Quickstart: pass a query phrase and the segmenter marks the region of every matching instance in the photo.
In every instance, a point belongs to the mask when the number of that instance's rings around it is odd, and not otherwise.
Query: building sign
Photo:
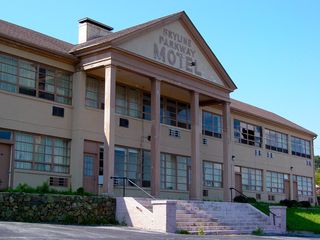
[[[197,66],[196,51],[190,38],[176,32],[170,30],[164,27],[160,34],[158,40],[154,44],[154,50],[153,48],[154,55],[154,59],[170,65],[179,69],[184,70],[201,77],[202,75]]]
[[[223,82],[217,74],[211,64],[198,46],[195,41],[184,27],[179,21],[176,21],[159,28],[156,28],[129,40],[120,44],[119,47],[150,59],[196,76],[218,84],[223,85]]]

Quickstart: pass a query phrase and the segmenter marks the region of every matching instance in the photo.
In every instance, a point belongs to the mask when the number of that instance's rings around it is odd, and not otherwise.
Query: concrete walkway
[[[182,240],[201,239],[205,240],[210,239],[216,239],[247,240],[245,239],[251,240],[258,239],[256,240],[272,239],[276,240],[285,239],[293,240],[304,239],[316,239],[309,237],[310,238],[275,236],[252,236],[248,235],[232,236],[193,236],[189,235],[167,234],[152,232],[141,231],[139,230],[127,227],[109,226],[87,226],[65,225],[45,224],[29,223],[7,222],[0,222],[0,240],[4,239],[8,240],[15,239],[32,240],[30,239],[41,240],[59,240],[71,239],[84,240],[106,239],[145,240]]]

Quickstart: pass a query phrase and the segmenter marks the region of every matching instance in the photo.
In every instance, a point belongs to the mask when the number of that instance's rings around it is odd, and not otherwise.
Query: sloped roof
[[[254,106],[234,99],[231,99],[231,110],[233,109],[234,110],[252,115],[283,125],[311,135],[313,136],[317,136],[317,134],[302,127],[278,115],[274,113]]]
[[[38,48],[60,55],[70,58],[75,59],[75,57],[68,52],[75,46],[73,44],[60,40],[26,28],[1,20],[0,21],[0,37],[7,39],[16,41],[32,47]]]
[[[180,12],[173,14],[163,17],[156,19],[137,25],[116,32],[112,32],[108,35],[96,38],[75,46],[70,50],[70,52],[74,52],[79,50],[98,45],[109,42],[111,41],[127,35],[136,31],[141,30],[145,28],[153,25],[162,21],[162,20],[176,16],[177,17],[178,17],[184,12]]]

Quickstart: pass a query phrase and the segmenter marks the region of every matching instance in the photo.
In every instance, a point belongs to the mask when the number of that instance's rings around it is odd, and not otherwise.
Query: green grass
[[[318,206],[319,207],[305,208],[287,208],[287,230],[290,231],[306,231],[316,233],[320,233],[320,207]],[[269,206],[272,205],[268,203],[262,202],[258,202],[260,203],[251,203],[251,206],[252,205],[264,213],[268,215],[269,215]]]
[[[287,208],[287,227],[289,231],[309,231],[315,233],[320,233],[320,207],[315,207],[317,208],[302,209],[304,208]]]

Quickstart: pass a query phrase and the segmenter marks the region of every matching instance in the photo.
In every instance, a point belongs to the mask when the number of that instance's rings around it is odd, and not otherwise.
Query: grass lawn
[[[320,233],[320,208],[316,206],[316,208],[305,209],[301,208],[287,208],[287,227],[289,231],[308,231],[316,233]]]
[[[315,233],[320,233],[320,207],[318,206],[319,207],[305,208],[287,208],[287,230],[290,231],[307,231]],[[268,215],[269,215],[269,208],[270,204],[268,203],[260,202],[258,203],[251,203],[252,205],[261,211]]]

